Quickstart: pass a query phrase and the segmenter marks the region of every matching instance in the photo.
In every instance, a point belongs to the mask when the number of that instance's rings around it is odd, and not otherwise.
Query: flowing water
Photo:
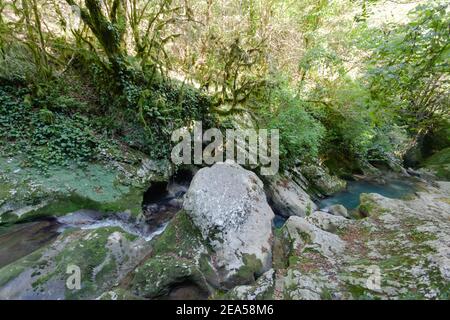
[[[316,202],[319,208],[323,210],[332,205],[341,204],[349,210],[356,209],[360,203],[360,195],[363,193],[376,193],[389,198],[400,199],[413,195],[417,188],[417,182],[412,178],[402,178],[385,176],[385,183],[379,183],[372,181],[363,180],[353,181],[348,181],[346,190],[336,193],[331,196],[321,199]],[[277,214],[274,219],[274,225],[276,228],[280,228],[284,225],[286,218]]]
[[[170,183],[156,183],[145,193],[143,203],[143,211],[146,222],[135,223],[125,218],[120,214],[111,214],[106,217],[102,213],[90,210],[82,210],[59,217],[52,217],[24,223],[20,223],[7,227],[0,227],[0,268],[17,260],[52,242],[60,234],[68,228],[91,229],[112,226],[118,226],[126,232],[143,238],[147,241],[162,233],[170,220],[181,208],[183,195],[188,189],[191,177],[187,175],[176,176]]]
[[[182,174],[169,183],[157,183],[144,194],[143,208],[145,223],[134,223],[125,219],[119,214],[113,214],[106,217],[101,213],[89,210],[82,210],[60,217],[43,219],[31,222],[21,223],[8,227],[1,227],[0,232],[0,268],[27,255],[40,248],[52,242],[60,233],[69,228],[92,229],[109,226],[119,226],[125,231],[143,238],[148,241],[162,233],[170,220],[181,208],[183,195],[188,189],[191,177]],[[362,193],[377,193],[390,198],[401,198],[413,194],[416,188],[414,181],[410,179],[386,178],[386,183],[381,184],[363,180],[359,181],[349,181],[346,190],[318,201],[319,208],[323,209],[334,204],[341,204],[350,210],[357,208],[359,204],[359,198]],[[286,219],[277,215],[274,220],[275,227],[280,228],[284,223]]]
[[[49,243],[56,238],[59,233],[58,229],[60,226],[56,219],[46,219],[42,220],[18,224],[17,224],[5,229],[0,232],[0,268],[20,258],[29,254],[43,246]]]
[[[376,193],[389,198],[400,199],[414,194],[416,187],[414,181],[406,178],[404,179],[397,179],[387,179],[385,183],[381,184],[369,181],[362,180],[360,181],[349,181],[345,190],[323,199],[318,202],[318,206],[322,209],[335,204],[341,204],[349,210],[357,208],[360,203],[360,195],[363,193]]]
[[[116,226],[129,233],[143,238],[147,241],[162,233],[168,223],[164,223],[155,228],[150,228],[146,225],[133,223],[124,220],[114,215],[106,217],[98,212],[87,210],[81,210],[61,217],[38,220],[32,222],[20,223],[3,229],[0,233],[0,268],[21,258],[50,243],[60,234],[65,230],[70,228],[89,229],[95,229],[103,227]]]

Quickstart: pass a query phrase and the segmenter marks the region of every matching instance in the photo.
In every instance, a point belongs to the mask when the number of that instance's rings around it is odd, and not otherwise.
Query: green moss
[[[217,280],[217,276],[215,271],[211,265],[210,257],[206,254],[202,254],[199,260],[199,269],[205,278],[211,283],[215,283]]]
[[[448,204],[450,204],[450,198],[438,198],[437,200],[444,202]]]
[[[441,150],[437,152],[433,155],[425,160],[424,164],[427,166],[431,165],[435,165],[450,164],[450,146],[446,148]]]
[[[151,298],[167,295],[172,287],[177,284],[187,281],[193,283],[204,290],[208,291],[206,280],[212,283],[217,282],[217,276],[211,265],[208,246],[203,242],[200,232],[194,225],[186,212],[182,210],[174,217],[161,235],[152,242],[152,256],[142,265],[134,271],[131,286],[132,291],[140,296]]]
[[[434,235],[429,233],[423,232],[418,231],[417,229],[413,229],[409,234],[409,238],[416,243],[421,243],[427,241],[435,240],[438,238]]]
[[[299,257],[295,255],[291,255],[290,257],[289,255],[288,262],[290,267],[296,266],[299,262],[300,261]]]
[[[310,234],[309,234],[305,232],[299,232],[299,235],[302,240],[306,243],[311,243],[312,241]]]
[[[287,267],[289,262],[287,256],[287,254],[285,248],[285,244],[283,240],[279,234],[276,230],[275,235],[274,243],[272,251],[273,260],[272,264],[275,269],[283,269]]]
[[[312,212],[311,204],[309,203],[308,202],[306,209],[306,216],[310,216]]]
[[[253,282],[258,274],[259,270],[261,270],[262,266],[262,262],[258,259],[257,259],[255,255],[244,254],[243,259],[244,265],[240,267],[238,271],[233,276],[233,282],[240,283],[249,283]]]
[[[114,257],[111,256],[107,262],[107,263],[103,265],[102,269],[96,274],[95,279],[96,282],[101,283],[108,281],[109,281],[112,274],[116,274],[118,268],[117,263]]]
[[[47,205],[43,207],[29,212],[22,216],[18,221],[35,220],[36,218],[48,216],[59,216],[82,209],[86,209],[99,210],[101,205],[89,199],[83,198],[76,194],[73,193],[67,196],[61,197],[52,201]]]
[[[135,216],[139,215],[142,211],[141,206],[143,194],[145,191],[146,185],[126,177],[122,177],[122,173],[106,164],[98,163],[92,163],[83,168],[73,167],[75,168],[51,167],[51,175],[46,175],[34,168],[21,168],[19,158],[7,159],[0,156],[0,204],[8,203],[15,208],[21,208],[34,205],[37,208],[19,217],[12,213],[2,215],[1,222],[14,222],[42,216],[56,216],[82,209],[91,209],[103,212],[122,212],[128,210]],[[129,169],[130,173],[137,169],[133,167]],[[43,203],[43,206],[36,206]]]
[[[131,288],[137,295],[149,298],[153,298],[163,296],[168,294],[170,290],[174,285],[188,281],[199,285],[199,287],[205,287],[203,276],[196,266],[191,261],[171,255],[158,255],[149,259],[141,266],[134,271],[131,284]]]
[[[137,236],[127,234],[120,227],[105,227],[86,232],[78,230],[77,231],[71,230],[65,231],[63,237],[69,237],[76,232],[82,232],[82,238],[68,242],[63,249],[53,259],[55,264],[55,268],[39,276],[40,273],[35,272],[36,278],[32,284],[35,291],[39,291],[46,290],[46,283],[53,280],[64,281],[67,277],[66,273],[68,265],[75,265],[80,268],[81,276],[81,290],[71,290],[66,287],[65,296],[66,299],[70,299],[91,298],[100,295],[100,293],[115,282],[117,278],[117,263],[112,255],[108,255],[107,243],[109,236],[115,232],[119,232],[126,238],[132,242]],[[36,263],[33,268],[37,269],[39,267]]]
[[[7,199],[10,197],[11,197],[11,192],[14,188],[14,185],[2,179],[0,179],[0,205]]]
[[[0,269],[0,287],[6,284],[21,274],[25,270],[29,267],[33,265],[41,258],[44,249],[40,249],[24,257],[19,260]]]
[[[167,227],[162,235],[156,239],[153,245],[153,251],[155,255],[169,253],[174,253],[183,257],[192,257],[198,248],[204,246],[200,232],[194,225],[186,212],[182,210],[183,211],[178,212]]]
[[[377,217],[389,211],[384,208],[383,208],[373,199],[371,194],[366,194],[364,193],[360,195],[360,204],[358,208],[359,213],[366,217],[370,216],[371,217]]]
[[[321,295],[320,293],[321,299],[322,300],[332,300],[332,291],[330,289],[326,288],[322,288]]]
[[[44,291],[44,285],[50,280],[54,277],[55,273],[53,272],[51,272],[40,277],[32,283],[32,286],[35,291]],[[34,272],[34,275],[40,275],[40,273],[38,272]]]
[[[402,196],[401,195],[401,199],[406,201],[410,201],[416,199],[416,196],[413,194],[406,194]]]
[[[436,175],[440,178],[450,180],[450,146],[444,149],[437,152],[433,155],[424,161],[422,166],[435,172]]]
[[[408,219],[402,229],[388,229],[384,228],[380,225],[376,230],[363,237],[369,239],[379,239],[377,246],[377,250],[382,256],[382,258],[373,258],[369,259],[365,254],[348,261],[341,269],[340,278],[344,279],[346,286],[354,298],[360,299],[375,298],[385,298],[384,293],[373,292],[359,285],[355,285],[353,281],[348,281],[345,279],[368,279],[367,271],[369,267],[375,265],[379,267],[381,272],[381,288],[392,286],[393,283],[397,284],[402,288],[407,288],[408,292],[405,294],[395,295],[400,298],[415,298],[413,299],[425,298],[425,294],[432,292],[432,288],[436,288],[440,295],[444,296],[447,289],[445,287],[446,281],[442,279],[440,272],[437,268],[429,263],[429,255],[435,251],[427,244],[427,241],[436,239],[434,235],[424,232],[418,231],[417,228],[422,223],[420,220]],[[411,271],[418,268],[421,269],[427,274],[427,282],[421,282]],[[352,272],[345,272],[351,268]],[[404,244],[412,244],[412,247]],[[360,239],[359,233],[357,238]]]
[[[131,214],[136,218],[142,212],[142,208],[141,204],[145,190],[137,187],[130,187],[129,192],[121,195],[115,201],[111,202],[107,202],[101,203],[100,207],[100,211],[107,212],[121,212],[129,210]]]
[[[432,298],[443,300],[448,300],[450,297],[450,283],[443,278],[440,271],[436,266],[432,266],[429,262],[425,262],[423,266],[427,271],[429,283],[425,284],[421,284],[413,281],[415,280],[411,278],[411,283],[415,285],[409,287],[407,292],[400,295],[398,299],[409,300],[419,300],[430,299],[429,292],[433,290],[437,294]]]
[[[426,300],[426,298],[423,293],[419,292],[416,290],[411,290],[407,292],[402,294],[398,297],[400,301],[401,300]]]
[[[210,299],[221,300],[238,300],[245,299],[250,296],[255,300],[273,300],[275,288],[274,287],[274,281],[268,279],[264,277],[260,277],[254,284],[246,287],[240,287],[239,292],[236,287],[227,292],[218,290],[214,294]]]
[[[361,300],[372,300],[375,298],[372,291],[360,285],[350,284],[348,284],[347,287],[348,290],[354,299]]]
[[[364,217],[370,216],[370,214],[373,210],[374,208],[373,204],[369,202],[364,202],[366,203],[361,203],[358,208],[358,210]]]
[[[105,213],[120,212],[128,210],[135,216],[141,213],[142,191],[131,190],[130,192],[114,202],[96,202],[89,198],[85,198],[76,193],[72,193],[68,195],[62,195],[58,196],[52,200],[48,200],[49,204],[31,211],[19,217],[16,215],[11,213],[2,215],[2,223],[13,223],[32,220],[35,220],[40,217],[55,216],[60,216],[83,209],[90,209]]]

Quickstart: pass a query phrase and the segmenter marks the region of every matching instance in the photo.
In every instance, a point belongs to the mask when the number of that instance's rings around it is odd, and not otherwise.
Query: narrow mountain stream
[[[60,234],[65,230],[70,228],[91,229],[112,226],[117,226],[129,233],[143,238],[148,241],[162,233],[170,220],[182,207],[182,198],[189,186],[192,175],[188,172],[181,172],[172,178],[170,182],[158,182],[153,184],[144,195],[142,206],[145,222],[133,222],[119,214],[111,214],[107,216],[99,212],[91,210],[81,210],[59,217],[50,217],[29,222],[22,223],[0,228],[0,268],[17,260],[52,242]]]
[[[56,238],[59,233],[59,229],[60,225],[55,218],[50,218],[41,220],[18,224],[11,226],[0,231],[0,268],[25,256],[45,245],[49,243]]]
[[[148,241],[157,235],[161,234],[170,220],[182,207],[182,199],[188,188],[193,174],[189,172],[180,172],[168,182],[162,182],[154,183],[144,195],[143,204],[144,222],[136,223],[123,218],[121,214],[111,214],[106,217],[102,213],[90,210],[82,210],[59,217],[51,217],[30,222],[16,224],[7,228],[0,229],[0,268],[23,257],[52,242],[60,233],[69,228],[92,229],[109,226],[118,226],[128,233],[144,238]],[[332,196],[322,199],[316,202],[321,210],[334,204],[342,204],[349,210],[355,209],[359,204],[359,198],[362,193],[378,193],[389,198],[402,198],[414,194],[417,186],[413,179],[385,178],[386,183],[381,184],[364,180],[348,182],[347,189]],[[274,220],[275,227],[280,228],[284,223],[286,219],[277,215]]]
[[[389,198],[398,199],[406,198],[413,195],[418,188],[419,182],[414,178],[402,177],[402,178],[394,176],[394,177],[389,174],[383,177],[384,183],[372,181],[364,180],[348,181],[346,189],[331,196],[320,199],[315,203],[318,205],[319,210],[325,210],[329,207],[336,204],[342,204],[348,210],[354,210],[360,205],[360,195],[363,193],[376,193]],[[275,215],[274,224],[276,228],[281,228],[286,221],[286,217]]]
[[[328,207],[335,204],[341,204],[349,210],[356,209],[360,203],[360,195],[363,193],[376,193],[389,198],[400,199],[413,195],[417,188],[416,182],[414,180],[406,178],[401,179],[399,178],[385,178],[385,183],[382,184],[371,181],[364,180],[354,181],[348,181],[346,190],[320,200],[317,203],[320,209]]]

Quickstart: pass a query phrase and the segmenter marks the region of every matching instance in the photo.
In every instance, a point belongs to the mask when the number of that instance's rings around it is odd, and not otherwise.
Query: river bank
[[[2,264],[0,268],[0,298],[5,299],[40,299],[57,298],[76,299],[185,298],[223,297],[240,299],[281,298],[293,299],[444,298],[448,295],[448,284],[450,279],[448,249],[450,245],[450,186],[448,182],[438,182],[431,184],[421,181],[420,188],[405,180],[400,184],[388,179],[384,196],[369,191],[379,191],[383,186],[372,182],[348,183],[347,190],[327,198],[315,208],[293,214],[280,220],[274,215],[268,220],[267,231],[271,233],[268,251],[271,257],[261,270],[259,260],[245,260],[241,267],[250,269],[227,284],[222,282],[217,260],[218,248],[211,247],[209,236],[203,236],[198,232],[214,226],[203,225],[213,211],[205,210],[202,220],[193,219],[191,215],[194,209],[185,207],[181,200],[186,191],[197,187],[189,186],[190,177],[177,184],[164,184],[163,188],[154,188],[146,197],[155,203],[145,203],[150,218],[139,221],[126,219],[122,214],[105,215],[97,211],[83,210],[56,217],[2,227],[0,235]],[[72,291],[65,288],[66,267],[73,264],[79,265],[85,278],[81,290]],[[344,217],[322,210],[347,198],[341,204],[361,213],[360,217]],[[240,179],[229,181],[234,186],[210,185],[209,179],[202,183],[201,189],[226,195],[229,190],[240,188]],[[379,272],[381,278],[377,288],[367,286],[372,272]],[[249,217],[224,226],[225,230],[241,229]],[[247,208],[245,192],[229,210],[236,210],[239,202]],[[249,230],[243,243],[259,243]],[[198,201],[201,209],[214,199],[210,196]],[[359,203],[352,208],[356,197]],[[158,278],[158,287],[152,287]]]

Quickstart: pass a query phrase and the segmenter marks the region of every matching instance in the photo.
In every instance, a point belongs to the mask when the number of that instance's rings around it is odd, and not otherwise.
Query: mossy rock
[[[71,229],[67,230],[55,240],[55,242],[19,260],[0,269],[0,297],[23,299],[92,299],[98,297],[104,292],[119,284],[120,280],[134,268],[149,248],[143,239],[125,232],[120,227],[104,227],[93,230],[81,230]],[[80,288],[69,288],[65,283],[71,275],[68,271],[73,265],[79,270],[80,278]]]
[[[181,210],[170,222],[164,231],[153,243],[153,251],[155,255],[160,255],[168,253],[175,253],[181,257],[192,258],[196,253],[196,249],[205,245],[200,232],[195,226],[185,211]]]
[[[316,191],[320,194],[326,195],[330,195],[336,193],[340,191],[345,190],[346,186],[346,181],[341,179],[336,176],[330,175],[328,168],[310,164],[305,166],[301,167],[301,171],[309,181],[312,187],[312,191]]]
[[[136,218],[142,211],[141,206],[143,195],[152,181],[168,179],[169,173],[162,164],[160,168],[148,159],[134,164],[123,165],[116,163],[91,163],[83,167],[75,167],[71,168],[61,167],[52,168],[50,175],[41,172],[36,168],[21,168],[19,158],[6,158],[0,157],[0,223],[10,223],[32,219],[43,216],[57,216],[83,209],[91,209],[106,213],[113,212],[128,212]]]
[[[263,266],[261,261],[254,255],[244,254],[243,257],[243,261],[244,265],[239,268],[236,273],[232,275],[228,282],[225,284],[229,288],[233,288],[237,284],[250,284],[254,283],[257,278],[261,275],[260,271]]]
[[[378,205],[377,201],[374,197],[377,195],[364,193],[360,195],[360,204],[357,209],[357,210],[362,217],[375,217],[382,214],[387,212],[387,210],[382,207],[383,206]]]
[[[134,275],[131,286],[132,292],[139,296],[147,298],[156,298],[166,296],[170,293],[171,289],[179,285],[183,285],[188,284],[197,286],[205,292],[209,293],[209,288],[203,275],[195,263],[187,259],[171,255],[153,256],[134,271]]]
[[[211,285],[218,286],[217,276],[212,266],[210,256],[211,252],[209,247],[203,240],[199,230],[195,226],[187,214],[182,210],[176,214],[163,233],[153,241],[152,246],[153,250],[151,256],[140,266],[133,272],[130,286],[130,290],[135,294],[142,297],[149,298],[167,297],[171,292],[173,288],[184,285],[195,286],[199,289],[202,294],[208,295],[212,292]]]
[[[144,299],[140,297],[135,295],[128,291],[121,288],[116,288],[116,289],[108,291],[104,293],[97,298],[97,300],[142,300]]]
[[[430,170],[435,173],[436,176],[441,179],[450,180],[450,147],[441,150],[437,152],[428,158],[423,162],[422,167]]]

